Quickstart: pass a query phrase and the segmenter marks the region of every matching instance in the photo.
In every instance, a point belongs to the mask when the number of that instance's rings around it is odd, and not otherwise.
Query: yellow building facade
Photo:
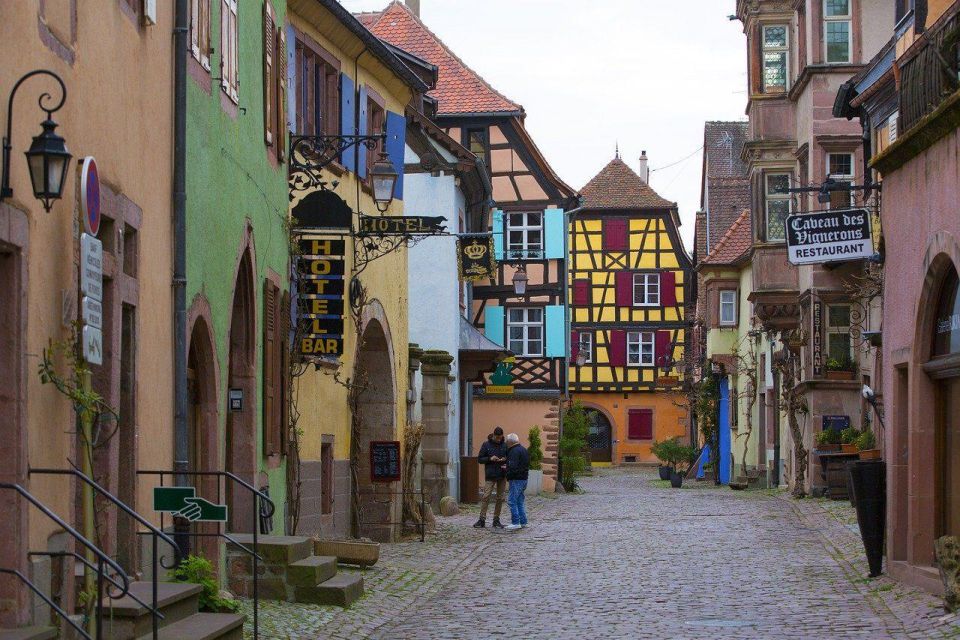
[[[571,329],[570,393],[573,399],[588,408],[591,420],[590,443],[594,465],[656,461],[650,451],[655,441],[688,434],[689,417],[681,390],[686,333],[686,306],[690,295],[691,265],[679,239],[677,205],[661,198],[647,185],[646,157],[641,158],[640,175],[617,156],[581,190],[583,205],[571,221],[569,235],[569,297]]]

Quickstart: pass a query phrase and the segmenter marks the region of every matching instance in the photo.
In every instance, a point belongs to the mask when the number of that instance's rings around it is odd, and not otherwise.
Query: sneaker
[[[524,529],[529,527],[529,525],[528,523],[524,523],[519,526]]]
[[[504,525],[500,522],[499,518],[495,518],[493,521],[492,526],[494,528],[504,528]]]
[[[475,528],[485,528],[485,520],[483,519],[478,519],[478,521],[472,526]]]
[[[503,528],[507,531],[515,531],[519,530],[523,527],[522,526],[518,524],[509,524],[511,525],[507,525]]]

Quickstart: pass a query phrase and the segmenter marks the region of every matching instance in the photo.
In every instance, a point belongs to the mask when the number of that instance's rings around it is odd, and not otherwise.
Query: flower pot
[[[858,449],[857,445],[853,443],[842,443],[841,446],[841,452],[847,454],[857,453]]]
[[[359,565],[363,568],[375,565],[379,558],[380,543],[366,540],[328,540],[314,539],[314,554],[318,556],[331,556],[336,557],[339,563]]]
[[[872,578],[881,574],[884,542],[885,514],[885,463],[880,460],[857,461],[850,465],[851,482],[856,499],[857,519]]]
[[[829,380],[854,380],[854,371],[829,371],[829,369],[826,373],[826,378]]]
[[[859,460],[878,460],[882,458],[882,453],[880,449],[874,448],[875,449],[861,450],[859,453]]]
[[[659,475],[660,480],[671,480],[672,468],[668,466],[661,465],[658,469]]]
[[[841,444],[824,444],[816,446],[815,450],[819,453],[835,453],[841,451]]]
[[[680,473],[672,472],[670,478],[671,486],[674,488],[681,488],[682,486],[683,477]]]
[[[537,495],[542,491],[543,481],[543,470],[529,470],[527,485],[524,494],[528,496],[533,495],[533,496]]]

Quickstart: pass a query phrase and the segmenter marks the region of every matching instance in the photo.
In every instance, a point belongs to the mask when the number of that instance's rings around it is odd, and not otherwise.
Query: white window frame
[[[589,364],[593,362],[593,334],[589,332],[578,332],[578,352],[582,354],[586,353],[586,357],[584,361],[585,364]],[[584,349],[585,344],[588,346]]]
[[[660,306],[661,297],[659,272],[634,273],[633,277],[633,306],[638,307],[656,307]],[[638,298],[639,292],[643,293]]]
[[[506,256],[509,258],[519,251],[522,259],[542,259],[544,255],[545,244],[544,213],[540,211],[515,211],[505,212]],[[523,240],[519,245],[514,245],[511,241],[511,232],[521,232]],[[539,243],[531,243],[530,234],[535,231],[539,233]],[[538,215],[541,221],[537,224],[530,224],[530,215]],[[518,225],[512,224],[515,216],[522,216],[522,223]]]
[[[718,316],[719,324],[723,326],[732,326],[737,324],[737,291],[734,289],[720,289],[718,299]],[[724,319],[724,311],[725,305],[730,311],[730,319]],[[729,299],[725,301],[725,294],[728,294]]]
[[[839,182],[851,185],[855,184],[855,167],[856,157],[853,152],[827,152],[825,161],[827,177]],[[849,156],[850,164],[850,173],[837,173],[833,166],[833,156],[842,156]],[[849,192],[849,206],[855,206],[854,191]]]
[[[221,74],[220,85],[222,90],[235,104],[239,103],[238,45],[238,0],[220,0],[220,11],[221,38],[220,45],[221,63],[220,70]]]
[[[761,87],[764,93],[773,91],[778,93],[789,91],[790,83],[790,29],[788,24],[770,24],[768,25],[763,25],[761,29],[761,58],[760,62],[761,72]],[[766,54],[783,54],[783,65],[784,83],[782,87],[778,85],[771,88],[767,86],[766,77]],[[780,28],[784,29],[785,37],[785,43],[781,46],[767,46],[766,31],[774,28],[778,29]]]
[[[778,171],[763,174],[764,186],[764,209],[765,217],[764,222],[765,240],[769,242],[785,242],[785,222],[784,225],[784,236],[779,238],[771,238],[770,233],[770,203],[774,201],[788,201],[788,206],[787,216],[791,214],[793,203],[792,194],[788,193],[779,193],[771,192],[770,187],[770,183],[771,179],[779,176],[786,176],[788,181],[788,185],[793,181],[789,172]]]
[[[655,360],[655,332],[628,332],[626,341],[627,349],[627,365],[635,367],[654,366]],[[648,346],[649,350],[646,354],[644,348]],[[632,353],[634,347],[636,352]]]
[[[545,310],[541,307],[509,307],[506,312],[507,318],[506,330],[507,334],[506,340],[508,348],[516,355],[524,357],[543,357],[545,345]],[[513,338],[511,328],[521,328],[521,338]],[[539,341],[541,348],[537,351],[529,348],[532,341]],[[540,321],[530,320],[531,311],[539,312]],[[531,338],[531,328],[539,328],[539,338]],[[518,311],[522,313],[522,319],[513,321],[513,314]],[[513,342],[520,342],[523,348],[518,351],[513,348]]]
[[[823,16],[823,49],[824,61],[828,64],[848,64],[852,63],[852,58],[853,48],[852,43],[853,37],[852,8],[853,0],[847,0],[847,9],[848,13],[843,15],[828,15],[827,10],[828,3],[832,0],[823,0],[822,8]],[[829,55],[828,28],[830,24],[836,24],[839,23],[846,23],[848,36],[847,41],[847,54],[845,60],[830,60]]]

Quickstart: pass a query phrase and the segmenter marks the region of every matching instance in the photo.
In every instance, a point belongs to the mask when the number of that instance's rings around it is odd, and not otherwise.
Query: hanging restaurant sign
[[[812,301],[812,325],[811,329],[812,341],[812,360],[813,376],[818,377],[823,375],[824,360],[823,355],[823,303],[819,300]]]
[[[423,216],[380,217],[360,215],[358,233],[362,235],[409,235],[422,234],[426,235],[442,233],[446,231],[444,224],[447,218],[440,216],[433,217]]]
[[[345,275],[345,241],[341,239],[313,238],[300,238],[298,242],[301,253],[297,261],[297,276],[296,309],[298,333],[298,352],[305,358],[323,357],[336,359],[343,353]]]
[[[494,256],[494,240],[492,234],[477,234],[475,235],[464,235],[457,238],[457,247],[459,278],[464,281],[476,281],[494,278],[496,263]]]
[[[786,234],[789,261],[794,265],[823,263],[834,261],[841,261],[872,257],[875,253],[869,212],[864,209],[847,209],[789,215],[786,220]]]

